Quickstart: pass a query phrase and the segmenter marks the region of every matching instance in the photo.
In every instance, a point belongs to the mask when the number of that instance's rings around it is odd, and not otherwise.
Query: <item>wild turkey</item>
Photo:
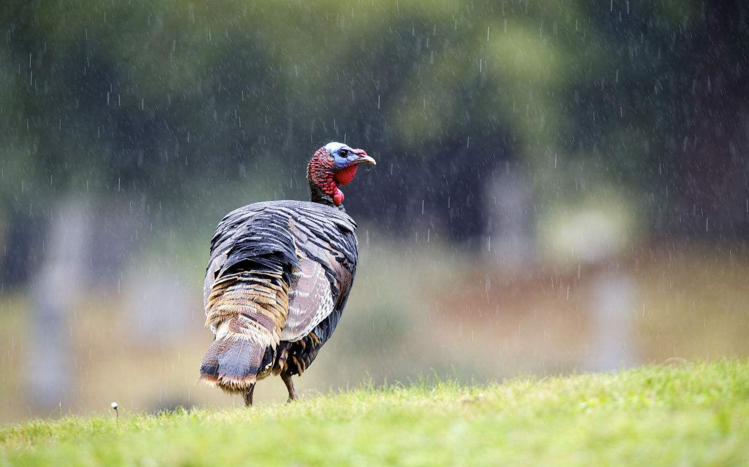
[[[216,335],[201,364],[201,380],[231,393],[242,393],[247,406],[251,406],[256,382],[272,374],[281,376],[288,390],[290,401],[298,397],[291,378],[304,372],[315,359],[320,349],[333,333],[344,309],[354,278],[358,254],[355,222],[346,214],[342,204],[344,197],[338,186],[348,184],[354,178],[359,164],[376,164],[363,150],[332,142],[316,151],[308,165],[307,176],[311,192],[311,202],[295,201],[259,202],[230,212],[219,224],[212,241],[204,288],[204,304],[207,317],[206,324]]]

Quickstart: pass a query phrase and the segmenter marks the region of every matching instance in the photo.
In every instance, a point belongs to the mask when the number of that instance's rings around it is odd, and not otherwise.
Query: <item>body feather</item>
[[[341,315],[354,279],[358,252],[354,221],[340,209],[318,203],[294,201],[278,201],[252,204],[231,212],[221,221],[211,242],[211,252],[204,285],[204,304],[207,318],[205,323],[215,332],[215,340],[206,353],[201,368],[201,379],[229,391],[244,391],[271,373],[302,374],[314,360],[320,349],[333,333]]]

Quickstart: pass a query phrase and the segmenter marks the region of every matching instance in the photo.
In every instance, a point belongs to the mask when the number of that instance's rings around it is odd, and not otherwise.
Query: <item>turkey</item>
[[[279,201],[255,203],[230,212],[219,224],[212,240],[204,287],[204,306],[207,317],[206,324],[215,336],[202,361],[200,380],[229,392],[242,394],[246,406],[251,406],[256,382],[271,375],[280,375],[287,388],[290,401],[298,398],[292,379],[292,375],[301,375],[311,364],[338,324],[352,286],[358,257],[358,245],[355,233],[356,224],[343,208],[344,196],[339,187],[352,182],[360,163],[375,165],[375,160],[363,150],[332,142],[316,151],[308,164],[307,175],[312,201]]]

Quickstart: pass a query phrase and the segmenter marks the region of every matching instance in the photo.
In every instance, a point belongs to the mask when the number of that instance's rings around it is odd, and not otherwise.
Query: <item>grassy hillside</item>
[[[0,429],[0,465],[54,466],[114,466],[315,465],[465,465],[644,466],[701,465],[720,466],[749,465],[749,361],[723,361],[719,362],[643,368],[618,374],[599,374],[540,379],[522,379],[495,385],[465,387],[451,382],[379,389],[365,388],[339,394],[312,397],[292,405],[264,405],[251,410],[237,409],[223,410],[197,409],[158,416],[123,414],[118,425],[112,417],[70,418],[52,422],[38,421]]]

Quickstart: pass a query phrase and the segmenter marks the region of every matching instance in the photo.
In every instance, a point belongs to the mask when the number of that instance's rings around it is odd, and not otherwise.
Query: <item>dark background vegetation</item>
[[[745,341],[749,226],[749,6],[740,0],[482,1],[411,2],[392,0],[285,2],[143,0],[78,2],[7,0],[0,4],[0,281],[1,420],[48,414],[50,410],[104,410],[110,399],[124,399],[133,410],[229,400],[194,384],[201,352],[211,339],[202,326],[200,285],[211,232],[225,211],[257,200],[307,197],[304,167],[314,149],[334,139],[365,149],[379,161],[346,189],[346,209],[361,223],[362,265],[349,309],[333,342],[305,378],[308,390],[344,386],[366,378],[400,380],[434,372],[463,378],[496,379],[520,373],[616,368],[653,360],[749,354]]]

